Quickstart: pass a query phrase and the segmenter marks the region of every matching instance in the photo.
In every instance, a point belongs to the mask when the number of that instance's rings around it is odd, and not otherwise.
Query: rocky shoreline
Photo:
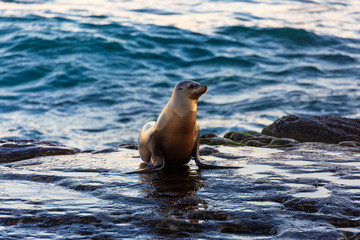
[[[200,151],[204,162],[213,164],[237,166],[242,168],[231,170],[198,170],[193,161],[189,166],[165,169],[153,174],[129,175],[125,173],[136,169],[141,162],[135,145],[126,145],[116,148],[99,151],[80,152],[75,155],[44,156],[22,161],[0,164],[0,180],[2,187],[0,226],[6,226],[6,236],[10,234],[25,233],[30,237],[36,237],[34,229],[39,229],[50,236],[62,236],[70,233],[78,238],[85,237],[89,239],[114,239],[129,238],[142,231],[142,238],[162,239],[175,238],[208,239],[215,235],[222,239],[242,237],[249,239],[298,239],[355,240],[360,238],[360,160],[359,148],[313,142],[309,143],[298,142],[291,147],[276,148],[260,147],[236,147],[220,145],[201,145]],[[83,200],[89,205],[82,205]]]
[[[341,146],[352,147],[356,148],[360,146],[360,119],[356,119],[324,116],[316,116],[303,118],[293,115],[289,115],[276,120],[275,122],[268,126],[260,133],[248,131],[249,132],[231,132],[227,133],[222,137],[218,137],[217,135],[210,133],[205,134],[201,136],[201,143],[211,145],[245,146],[279,148],[286,147],[290,147],[300,142],[320,142],[332,144],[337,144]]]
[[[220,239],[237,238],[242,235],[247,239],[298,239],[355,240],[360,238],[360,144],[352,138],[338,138],[337,143],[309,142],[302,142],[298,139],[291,139],[288,135],[274,136],[253,132],[230,132],[221,137],[208,133],[201,136],[200,154],[204,162],[213,164],[239,166],[239,169],[215,170],[198,170],[193,161],[187,166],[176,168],[169,168],[150,174],[129,175],[125,173],[136,169],[141,162],[137,150],[137,144],[123,144],[113,148],[91,151],[84,151],[43,141],[25,140],[0,140],[0,178],[2,189],[0,226],[6,226],[2,236],[16,236],[20,232],[31,238],[39,235],[34,229],[41,230],[48,238],[70,234],[76,239],[113,239],[130,238],[141,233],[140,238],[163,239],[176,238],[208,239],[216,236]],[[270,128],[276,128],[276,124]]]
[[[303,118],[293,115],[289,115],[279,119],[267,127],[263,129],[262,133],[249,131],[245,132],[228,132],[222,137],[212,133],[203,134],[200,139],[200,144],[212,145],[235,146],[244,146],[274,148],[279,148],[292,147],[302,142],[320,142],[332,144],[337,144],[341,146],[353,148],[354,151],[360,151],[360,119],[342,118],[338,117],[318,116]],[[24,160],[42,156],[69,155],[84,152],[79,149],[62,145],[58,145],[47,141],[27,140],[0,140],[0,162],[10,162]],[[114,148],[101,150],[87,151],[85,152],[102,153],[115,151],[119,148],[125,148],[136,149],[138,145],[130,143],[120,145]]]

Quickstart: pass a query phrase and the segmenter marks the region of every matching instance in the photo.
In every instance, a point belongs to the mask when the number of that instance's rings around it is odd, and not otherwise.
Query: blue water
[[[97,149],[126,142],[135,142],[142,125],[148,121],[155,120],[170,97],[173,87],[180,81],[192,79],[208,86],[210,90],[199,100],[198,119],[202,133],[213,132],[221,135],[231,130],[252,130],[259,131],[276,119],[286,114],[309,115],[328,115],[350,117],[360,117],[360,3],[356,0],[291,0],[250,0],[244,1],[187,0],[143,1],[139,0],[121,1],[104,0],[92,1],[49,0],[17,1],[0,1],[0,138],[20,138],[48,140],[84,149]]]

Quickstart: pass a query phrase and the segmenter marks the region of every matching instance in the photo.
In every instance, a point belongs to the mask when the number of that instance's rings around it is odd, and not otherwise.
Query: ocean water
[[[349,117],[360,117],[360,5],[358,0],[265,0],[222,1],[216,0],[175,0],[153,1],[130,0],[126,1],[100,0],[95,1],[83,0],[15,0],[0,1],[0,138],[38,139],[52,141],[84,149],[98,149],[126,142],[136,142],[140,129],[145,122],[155,120],[167,102],[175,85],[182,80],[193,80],[209,86],[208,92],[199,99],[198,120],[202,133],[213,132],[220,135],[232,130],[251,130],[258,131],[278,118],[288,114],[307,115],[327,115]]]

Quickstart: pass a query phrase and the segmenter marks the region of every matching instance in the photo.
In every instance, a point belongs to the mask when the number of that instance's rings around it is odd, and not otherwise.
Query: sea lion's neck
[[[173,105],[168,103],[164,108],[160,115],[159,116],[156,123],[156,128],[159,130],[170,127],[171,131],[174,132],[180,131],[182,133],[191,132],[193,131],[196,124],[196,117],[197,113],[196,111],[192,111],[191,108],[187,108],[187,110],[178,108]]]
[[[184,117],[190,113],[195,113],[195,118],[196,120],[197,104],[197,100],[187,98],[185,99],[175,99],[175,97],[171,97],[166,107],[170,108],[174,112],[180,117]]]

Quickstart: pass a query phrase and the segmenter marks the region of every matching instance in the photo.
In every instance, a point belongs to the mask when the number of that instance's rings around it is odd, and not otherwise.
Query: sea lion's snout
[[[204,87],[204,91],[203,94],[207,91],[208,87],[205,85],[201,85]]]
[[[197,99],[207,91],[208,87],[205,85],[198,84],[193,90],[190,96],[192,97],[190,98]]]

